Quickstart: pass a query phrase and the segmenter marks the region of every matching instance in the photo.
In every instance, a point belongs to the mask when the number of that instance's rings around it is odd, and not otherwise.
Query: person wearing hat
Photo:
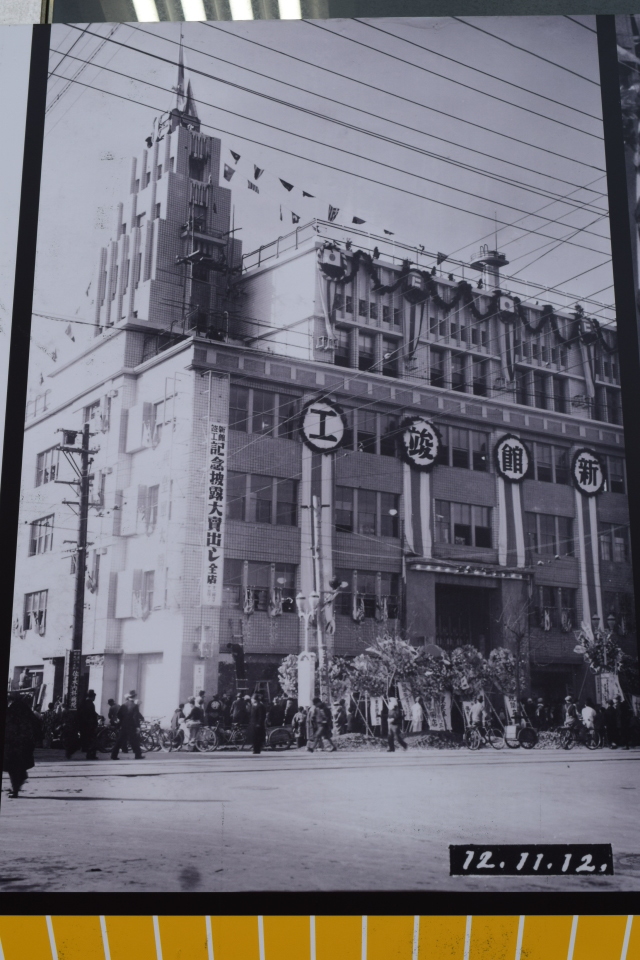
[[[12,789],[8,791],[8,797],[17,798],[20,790],[28,778],[28,770],[34,767],[34,750],[36,739],[36,719],[29,705],[21,695],[19,691],[10,691],[5,721],[5,732],[3,762],[3,769],[9,776]]]
[[[537,731],[542,731],[547,729],[548,721],[547,710],[542,697],[538,697],[536,703],[532,722]]]
[[[402,734],[402,727],[403,713],[397,699],[391,698],[389,702],[388,727],[388,752],[395,752],[395,747],[394,740],[396,740],[406,752],[407,746]]]
[[[563,716],[563,722],[565,727],[574,727],[577,723],[578,719],[577,708],[572,696],[568,695],[564,699]]]
[[[118,712],[118,720],[120,724],[120,732],[111,754],[111,760],[118,760],[119,750],[130,744],[133,750],[136,759],[144,759],[141,748],[138,730],[143,718],[136,699],[136,690],[131,690]]]
[[[78,730],[80,737],[80,749],[86,752],[86,760],[97,760],[97,741],[98,717],[95,705],[96,694],[94,690],[89,690],[78,707],[77,716]]]
[[[260,754],[264,745],[266,736],[266,708],[265,708],[262,693],[255,693],[251,702],[251,708],[247,738],[252,744],[252,750],[253,754]]]
[[[614,698],[614,708],[616,719],[616,734],[617,738],[616,742],[625,749],[629,750],[629,737],[631,717],[631,710],[625,699],[618,693]]]

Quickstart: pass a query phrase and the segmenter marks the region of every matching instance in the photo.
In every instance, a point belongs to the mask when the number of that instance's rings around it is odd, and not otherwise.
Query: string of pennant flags
[[[234,164],[225,162],[223,168],[223,177],[229,183],[238,171],[238,165],[242,155],[234,150],[228,149]],[[289,196],[300,189],[301,199],[317,199],[316,195],[306,190],[298,188],[293,184],[282,178],[274,175],[276,179]],[[247,189],[259,195],[260,189],[258,182],[266,170],[253,163],[253,176],[247,178]],[[280,220],[284,222],[284,211],[286,210],[290,216],[292,225],[300,222],[302,214],[294,210],[290,206],[280,203]],[[340,212],[340,207],[328,202],[327,215],[326,219],[330,222],[335,222]],[[351,223],[356,226],[362,226],[367,223],[366,219],[354,214],[351,218]],[[394,231],[383,228],[383,233],[388,236],[395,236]]]

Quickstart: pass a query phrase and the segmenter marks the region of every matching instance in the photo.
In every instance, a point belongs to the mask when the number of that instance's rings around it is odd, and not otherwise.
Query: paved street
[[[341,752],[336,754],[299,752],[252,754],[149,754],[143,762],[124,755],[117,764],[103,758],[98,764],[79,759],[68,762],[51,751],[39,760],[19,800],[2,799],[0,890],[60,891],[89,890],[179,891],[429,889],[538,890],[615,889],[640,890],[640,842],[637,830],[637,804],[640,785],[640,751],[483,751],[415,751],[404,754]],[[469,843],[613,843],[616,877],[452,878],[448,877],[448,844]]]

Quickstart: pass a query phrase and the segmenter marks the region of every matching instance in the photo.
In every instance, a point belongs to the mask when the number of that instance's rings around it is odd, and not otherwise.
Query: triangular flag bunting
[[[72,329],[70,323],[65,330],[65,334],[73,341],[71,342],[75,342],[75,338],[72,332]]]
[[[292,211],[291,215],[292,217],[292,222],[293,224],[297,224],[300,220],[300,215],[297,214]]]
[[[283,219],[282,207],[280,204],[280,209],[279,216],[281,222]]]
[[[329,205],[328,214],[328,218],[329,222],[334,222],[339,212],[339,208]]]
[[[444,262],[448,259],[448,255],[446,255],[438,251],[437,256],[437,265],[439,265]]]
[[[225,180],[230,181],[236,171],[231,167],[225,163],[224,168],[223,177],[224,175]]]
[[[384,234],[388,235],[390,236],[395,234],[393,233],[395,232],[385,229],[383,230]]]
[[[241,157],[241,155],[231,150],[230,151],[230,152],[236,164],[237,164],[239,160]]]
[[[254,164],[254,179],[257,181],[264,171],[265,170],[258,167],[258,166]]]
[[[366,221],[356,216],[355,215],[352,219],[352,223],[354,224],[361,225],[365,223]]]
[[[248,187],[249,189],[255,191],[253,192],[259,193],[259,189],[257,185],[251,181],[249,179],[248,181]]]
[[[282,185],[286,190],[290,192],[293,188],[293,184],[291,184],[279,178]]]
[[[303,190],[302,193],[302,195],[303,197],[314,198],[314,195],[312,195],[309,193]]]

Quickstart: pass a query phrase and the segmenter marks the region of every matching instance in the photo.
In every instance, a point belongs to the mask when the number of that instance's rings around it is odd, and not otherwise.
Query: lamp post
[[[320,597],[317,591],[310,591],[308,598],[301,593],[296,595],[296,606],[298,614],[304,625],[304,650],[298,656],[298,706],[310,707],[315,693],[315,668],[316,654],[309,651],[309,624],[316,616]]]

